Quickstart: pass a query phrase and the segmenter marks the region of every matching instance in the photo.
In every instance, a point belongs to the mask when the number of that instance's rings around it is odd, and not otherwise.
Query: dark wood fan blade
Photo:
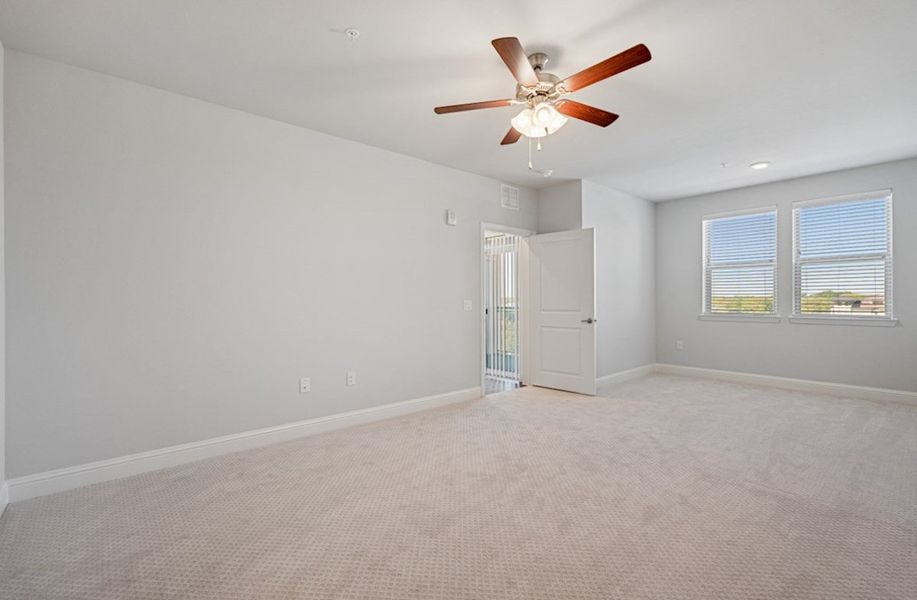
[[[556,109],[561,113],[567,116],[586,121],[602,127],[606,127],[615,121],[619,115],[594,107],[570,100],[562,100],[555,105]]]
[[[537,85],[539,81],[533,68],[529,62],[520,42],[517,38],[513,37],[493,39],[492,44],[515,78],[520,84],[530,87]]]
[[[516,129],[511,127],[507,133],[504,137],[500,144],[503,145],[507,145],[516,143],[520,138],[522,134]]]
[[[449,113],[473,110],[509,106],[513,101],[509,99],[502,100],[495,100],[445,106],[435,107],[433,111],[437,114],[445,114]]]
[[[566,91],[571,92],[581,89],[600,81],[649,61],[652,57],[649,50],[644,44],[639,44],[623,52],[594,65],[563,80],[558,86],[563,86]]]

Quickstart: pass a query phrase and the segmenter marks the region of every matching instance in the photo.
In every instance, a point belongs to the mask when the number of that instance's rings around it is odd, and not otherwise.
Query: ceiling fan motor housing
[[[517,100],[524,102],[534,101],[536,103],[550,95],[554,90],[555,85],[560,81],[559,77],[551,73],[543,71],[545,66],[549,60],[549,55],[539,52],[528,55],[528,60],[534,70],[539,82],[535,87],[525,87],[519,84],[516,87],[516,96]]]

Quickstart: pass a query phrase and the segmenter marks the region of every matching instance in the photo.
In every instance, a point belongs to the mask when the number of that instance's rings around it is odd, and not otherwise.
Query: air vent
[[[519,189],[508,185],[502,184],[501,187],[501,206],[506,209],[513,210],[519,210]]]

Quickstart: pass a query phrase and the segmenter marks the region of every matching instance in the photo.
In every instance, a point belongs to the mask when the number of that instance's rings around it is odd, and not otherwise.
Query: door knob
[[[596,320],[591,317],[588,318],[583,320],[581,320],[581,322],[589,324],[595,323],[598,321]]]

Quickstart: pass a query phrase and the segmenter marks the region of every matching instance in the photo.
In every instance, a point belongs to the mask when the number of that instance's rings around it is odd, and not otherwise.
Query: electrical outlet
[[[357,375],[356,371],[347,371],[346,376],[346,386],[353,386],[357,384]]]
[[[311,392],[311,378],[300,378],[300,393],[302,394]]]
[[[676,340],[675,343],[675,349],[679,351],[685,350],[684,349],[684,344],[683,340]]]

